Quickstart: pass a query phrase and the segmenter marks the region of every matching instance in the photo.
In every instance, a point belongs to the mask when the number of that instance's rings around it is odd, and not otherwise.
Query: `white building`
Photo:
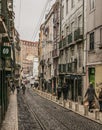
[[[39,62],[38,64],[38,58],[36,56],[33,61],[33,76],[35,79],[38,78],[38,66]]]

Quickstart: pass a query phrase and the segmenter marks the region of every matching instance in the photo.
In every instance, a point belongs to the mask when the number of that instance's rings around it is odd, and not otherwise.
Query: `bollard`
[[[56,98],[56,103],[58,100],[56,96]]]
[[[62,100],[60,98],[59,100],[59,104],[62,104]]]
[[[69,108],[72,109],[72,103],[73,102],[69,101]]]
[[[66,107],[66,102],[67,101],[63,100],[63,107]]]
[[[87,116],[88,116],[88,106],[84,106],[84,115]]]
[[[99,120],[99,109],[96,109],[95,112],[95,120]]]
[[[52,94],[51,96],[51,101],[52,99]]]
[[[75,111],[79,111],[79,104],[77,103],[75,103]]]

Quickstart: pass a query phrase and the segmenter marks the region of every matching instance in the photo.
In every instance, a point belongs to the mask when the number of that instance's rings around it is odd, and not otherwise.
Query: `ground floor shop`
[[[83,81],[83,76],[81,75],[75,75],[69,74],[67,75],[63,75],[59,76],[60,85],[62,86],[64,81],[65,82],[66,82],[68,86],[68,99],[69,99],[76,102],[76,101],[80,101],[80,103],[83,96],[83,83],[82,85]]]
[[[102,65],[92,65],[94,66],[91,65],[89,66],[88,67],[87,80],[88,82],[92,82],[94,84],[97,95],[98,94],[100,90],[101,87],[102,89]]]
[[[7,70],[2,69],[1,71],[0,69],[0,122],[1,124],[3,119],[4,119],[6,111],[7,111],[7,109],[9,102],[10,89],[9,82],[10,77],[11,73],[10,69],[9,71]]]

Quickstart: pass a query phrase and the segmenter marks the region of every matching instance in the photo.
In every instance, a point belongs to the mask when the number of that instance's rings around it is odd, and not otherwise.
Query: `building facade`
[[[87,78],[87,86],[89,82],[93,82],[95,86],[96,92],[98,93],[100,89],[101,86],[102,88],[102,75],[101,77],[102,73],[102,7],[101,9],[102,1],[100,0],[91,0],[89,1],[87,0],[87,7],[86,5],[87,11],[87,17],[86,15],[87,21],[87,34],[86,32],[87,40],[87,44],[86,48],[87,54],[87,58],[86,62],[87,60],[86,66],[87,64],[87,72],[86,70]]]
[[[15,34],[14,19],[15,17],[13,9],[13,0],[0,0],[0,125],[1,125],[8,107],[9,101],[10,85],[10,81],[15,81]]]
[[[58,87],[59,75],[58,67],[60,66],[58,66],[59,60],[59,49],[60,35],[60,26],[61,28],[60,23],[60,18],[61,20],[60,14],[60,10],[61,12],[60,7],[60,2],[61,1],[57,0],[54,5],[53,10],[53,48],[52,52],[53,64],[54,73],[53,74],[53,83],[54,93],[56,93],[56,88]]]
[[[41,25],[40,29],[40,33],[39,48],[40,59],[39,63],[40,61],[39,69],[40,73],[39,71],[40,85],[41,87],[40,88],[49,92],[52,92],[53,90],[52,85],[53,69],[52,53],[53,45],[53,5],[51,9],[49,12],[46,16],[45,18],[45,22]]]
[[[28,76],[33,76],[33,63],[34,57],[38,57],[38,42],[33,42],[29,41],[21,40],[21,68],[23,69],[21,69],[23,76],[22,74],[23,77]]]

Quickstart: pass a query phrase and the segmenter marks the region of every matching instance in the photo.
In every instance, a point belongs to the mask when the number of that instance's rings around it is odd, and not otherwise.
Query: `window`
[[[89,76],[89,82],[95,83],[95,68],[88,68]]]
[[[74,0],[71,0],[71,8],[75,7],[74,6]]]
[[[78,18],[78,27],[82,27],[82,16],[81,14]]]
[[[95,0],[90,0],[90,11],[94,9],[95,7]]]
[[[62,19],[64,19],[64,6],[62,6]]]
[[[66,30],[66,37],[69,33],[69,27],[67,25]]]
[[[68,1],[70,0],[66,0],[66,14],[68,14]]]
[[[74,22],[72,22],[71,25],[71,30],[73,33],[74,29]]]
[[[90,50],[94,50],[94,33],[93,31],[90,35]]]

